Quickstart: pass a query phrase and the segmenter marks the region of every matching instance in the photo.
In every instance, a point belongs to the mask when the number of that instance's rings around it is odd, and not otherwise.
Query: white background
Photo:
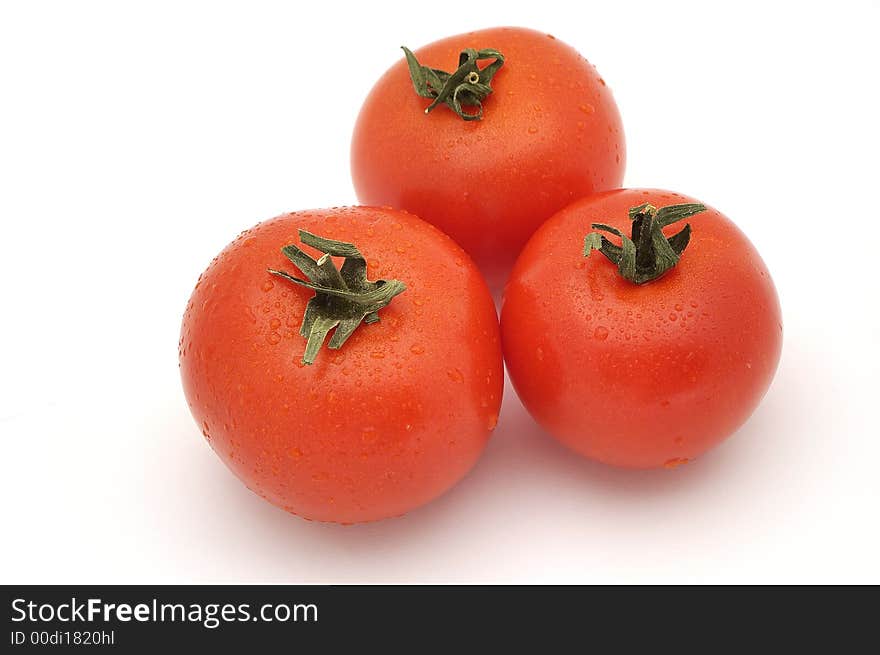
[[[0,574],[3,583],[96,582],[880,582],[880,430],[878,426],[878,123],[879,5],[866,2],[810,3],[612,3],[410,3],[225,3],[6,2],[0,10],[0,274],[2,285],[0,424],[2,439]],[[189,415],[177,373],[177,338],[182,311],[197,276],[213,256],[243,228],[284,211],[355,203],[347,168],[352,121],[368,89],[407,44],[414,48],[446,35],[498,24],[523,25],[547,31],[578,48],[608,80],[622,111],[628,142],[627,186],[662,186],[698,197],[730,215],[755,242],[774,275],[784,310],[785,342],[780,370],[763,404],[736,437],[698,461],[677,470],[635,473],[602,468],[571,455],[535,428],[508,387],[499,427],[476,469],[447,496],[401,519],[351,527],[310,523],[285,514],[246,490],[212,453]]]

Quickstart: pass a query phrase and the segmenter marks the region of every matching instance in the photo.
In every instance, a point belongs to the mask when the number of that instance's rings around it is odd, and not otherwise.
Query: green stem
[[[620,273],[624,278],[636,284],[643,284],[659,278],[676,265],[690,240],[691,228],[690,224],[669,238],[663,233],[662,228],[706,210],[704,204],[692,203],[666,206],[659,209],[647,203],[630,209],[628,215],[632,222],[631,239],[611,226],[598,223],[592,224],[593,229],[609,233],[621,238],[621,245],[617,246],[599,232],[591,232],[585,237],[584,256],[588,257],[593,250],[597,250],[617,266]]]
[[[439,103],[444,103],[465,121],[481,120],[483,115],[482,101],[492,92],[491,80],[504,63],[504,55],[495,49],[483,49],[478,51],[470,48],[463,50],[460,55],[458,68],[452,73],[427,67],[420,64],[414,54],[407,47],[402,47],[405,55],[414,89],[419,96],[432,99],[424,113],[430,113]],[[481,69],[476,62],[488,59],[493,59],[492,63]],[[477,113],[465,113],[462,106],[477,107]]]
[[[327,347],[331,349],[339,349],[362,323],[372,324],[379,320],[378,311],[388,305],[394,297],[406,289],[404,283],[398,280],[366,280],[366,260],[354,244],[331,240],[300,230],[301,242],[324,253],[318,260],[314,259],[294,244],[283,247],[282,252],[309,280],[305,280],[282,271],[268,269],[270,273],[298,285],[316,291],[306,307],[300,330],[300,334],[308,339],[302,359],[303,365],[313,363],[330,330],[336,329]],[[346,258],[341,269],[337,269],[332,256]]]

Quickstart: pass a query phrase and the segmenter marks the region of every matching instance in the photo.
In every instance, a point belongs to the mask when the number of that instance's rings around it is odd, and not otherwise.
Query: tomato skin
[[[618,275],[617,267],[596,251],[584,259],[583,240],[594,222],[610,224],[629,235],[628,209],[649,202],[657,207],[698,201],[668,191],[631,189],[604,193],[576,202],[555,215],[535,233],[518,259],[505,292],[502,313],[502,342],[508,372],[521,401],[542,427],[575,452],[612,465],[637,468],[672,467],[695,458],[733,433],[752,413],[769,386],[780,357],[782,334],[780,307],[770,275],[755,248],[731,221],[712,208],[688,219],[693,229],[691,241],[678,264],[660,279],[638,286]],[[683,223],[663,228],[668,235],[682,228]]]
[[[551,215],[581,196],[621,186],[625,164],[625,145],[620,115],[611,93],[594,67],[571,47],[543,33],[521,28],[492,28],[446,38],[414,51],[421,64],[449,71],[454,70],[463,48],[495,48],[505,54],[505,62],[492,81],[493,92],[484,100],[484,118],[479,121],[464,121],[446,106],[439,106],[426,116],[423,111],[430,101],[415,94],[403,56],[376,83],[363,105],[354,130],[351,151],[352,178],[361,203],[401,207],[440,227],[474,257],[492,287],[500,287],[517,255],[534,230]]]
[[[250,489],[287,511],[315,520],[352,523],[400,515],[435,498],[459,480],[474,465],[497,421],[502,392],[503,374],[497,316],[489,292],[475,265],[453,241],[428,224],[405,212],[378,208],[344,208],[287,214],[264,222],[238,236],[208,267],[194,290],[183,320],[179,358],[184,389],[192,414],[215,452]],[[267,267],[302,275],[279,250],[288,243],[300,244],[298,229],[357,244],[367,260],[369,279],[400,279],[408,288],[379,313],[380,322],[360,326],[339,351],[322,348],[312,366],[299,363],[307,340],[298,334],[305,307],[313,293],[267,273]]]

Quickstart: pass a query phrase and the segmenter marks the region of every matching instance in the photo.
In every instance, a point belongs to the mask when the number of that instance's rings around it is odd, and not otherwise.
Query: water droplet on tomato
[[[673,469],[679,466],[686,464],[690,461],[688,458],[683,458],[672,458],[666,461],[663,466],[668,469]]]
[[[273,289],[274,287],[274,282],[271,280],[266,280],[262,285],[261,287],[262,291],[267,292]]]
[[[529,126],[528,131],[529,134],[535,134],[538,132],[538,128],[535,126]]]
[[[414,354],[419,355],[424,353],[425,349],[422,345],[418,344],[414,344],[410,347],[410,351]]]
[[[593,335],[595,339],[602,341],[606,340],[608,336],[609,332],[607,328],[600,325],[595,328]]]

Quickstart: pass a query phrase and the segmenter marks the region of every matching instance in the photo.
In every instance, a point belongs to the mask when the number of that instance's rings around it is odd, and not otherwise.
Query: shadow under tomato
[[[781,467],[797,466],[796,431],[781,429],[784,422],[791,420],[789,407],[803,406],[802,372],[790,371],[778,378],[771,392],[751,420],[725,443],[692,463],[669,470],[634,471],[609,467],[575,455],[549,436],[530,418],[507,381],[500,421],[483,457],[458,485],[433,502],[400,518],[348,526],[306,521],[276,508],[245,488],[202,444],[185,450],[190,462],[181,462],[179,474],[189,474],[188,486],[205,500],[193,520],[178,519],[189,530],[207,531],[218,538],[218,548],[230,540],[239,542],[229,548],[251,552],[257,543],[262,561],[247,570],[249,579],[291,582],[371,582],[432,581],[430,571],[413,564],[467,553],[470,557],[490,561],[497,548],[537,527],[547,530],[555,520],[572,521],[584,516],[586,538],[635,520],[646,512],[682,517],[704,494],[735,499],[741,485],[774,486]],[[194,427],[178,438],[198,441]],[[315,564],[305,575],[302,565]],[[767,439],[776,440],[769,449]]]

